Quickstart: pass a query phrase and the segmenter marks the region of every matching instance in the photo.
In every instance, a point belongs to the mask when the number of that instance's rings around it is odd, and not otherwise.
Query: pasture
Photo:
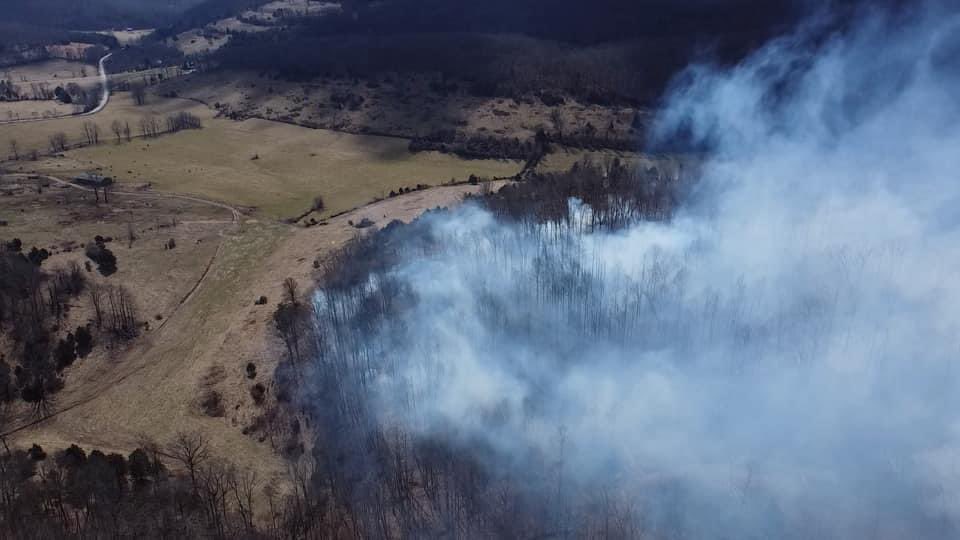
[[[184,99],[173,99],[150,96],[144,106],[136,106],[129,93],[114,93],[106,109],[95,115],[66,117],[45,121],[6,125],[0,126],[0,141],[3,150],[0,155],[6,156],[10,140],[17,140],[21,155],[27,155],[32,149],[44,154],[50,151],[49,138],[58,133],[65,133],[69,146],[80,145],[84,140],[83,127],[86,122],[92,122],[99,127],[102,142],[113,138],[110,128],[112,121],[129,122],[135,136],[138,132],[138,125],[141,118],[152,115],[160,117],[183,111],[192,113],[205,120],[212,118],[212,113],[206,106]],[[28,163],[20,163],[19,168],[27,167]]]
[[[322,215],[331,215],[363,205],[376,198],[385,198],[390,191],[419,184],[438,185],[453,180],[464,181],[472,174],[482,177],[501,177],[516,174],[522,167],[520,162],[493,160],[468,160],[438,152],[410,153],[407,139],[356,135],[313,129],[256,119],[237,122],[220,119],[207,119],[204,129],[116,145],[111,143],[70,151],[60,170],[97,169],[122,183],[149,184],[156,190],[190,194],[256,209],[263,217],[286,218],[305,212],[318,194],[325,199],[327,211]]]

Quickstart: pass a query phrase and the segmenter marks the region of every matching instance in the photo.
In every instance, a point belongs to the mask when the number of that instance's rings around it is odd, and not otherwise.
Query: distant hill
[[[0,8],[3,14],[4,23],[76,30],[94,30],[115,27],[150,27],[171,22],[178,14],[205,2],[204,0],[14,0],[0,0]]]
[[[540,0],[380,0],[374,1],[350,0],[344,3],[345,9],[342,18],[329,17],[317,22],[317,32],[363,32],[382,35],[386,33],[453,32],[519,33],[541,38],[567,42],[594,43],[632,39],[637,36],[701,34],[765,33],[772,27],[783,26],[793,22],[809,3],[805,0],[555,0],[547,2]]]

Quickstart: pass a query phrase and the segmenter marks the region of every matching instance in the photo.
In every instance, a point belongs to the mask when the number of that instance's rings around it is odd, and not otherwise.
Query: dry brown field
[[[314,129],[255,119],[239,122],[222,119],[207,119],[204,129],[119,144],[108,143],[67,152],[65,157],[26,166],[62,175],[91,170],[116,178],[122,184],[150,184],[155,190],[196,195],[254,209],[259,217],[277,219],[299,215],[310,207],[315,196],[323,196],[327,209],[319,218],[348,210],[388,196],[390,191],[419,184],[435,185],[468,179],[471,174],[488,178],[512,176],[521,170],[522,164],[514,161],[486,160],[467,160],[451,155],[434,152],[410,153],[406,139],[355,135]]]

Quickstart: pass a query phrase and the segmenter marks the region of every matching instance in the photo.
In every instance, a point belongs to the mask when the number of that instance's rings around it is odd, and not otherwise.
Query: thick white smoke
[[[535,459],[552,462],[570,490],[606,485],[630,493],[655,530],[694,537],[817,538],[943,538],[960,533],[960,77],[960,19],[955,11],[930,3],[897,17],[863,12],[855,30],[812,45],[804,32],[772,43],[732,70],[693,68],[669,98],[655,131],[662,140],[682,133],[711,149],[691,198],[668,224],[641,223],[620,233],[579,234],[573,228],[508,226],[473,206],[430,220],[443,248],[413,255],[390,274],[416,299],[400,320],[374,330],[391,367],[377,375],[379,417],[422,435],[450,437],[491,446],[503,471]],[[590,212],[571,200],[574,216]]]

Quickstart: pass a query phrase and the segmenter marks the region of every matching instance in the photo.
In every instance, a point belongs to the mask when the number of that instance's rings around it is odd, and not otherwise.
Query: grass
[[[189,100],[164,98],[150,95],[145,106],[136,106],[128,93],[119,93],[111,96],[110,104],[98,114],[84,117],[66,117],[37,122],[4,125],[0,127],[0,156],[6,155],[9,141],[16,140],[19,144],[21,154],[25,155],[34,149],[42,153],[49,152],[49,137],[55,133],[62,132],[66,134],[71,145],[81,143],[83,139],[83,126],[85,122],[93,122],[99,126],[102,140],[111,139],[110,124],[115,120],[129,122],[135,135],[139,120],[144,116],[152,114],[162,116],[181,111],[187,111],[207,120],[213,117],[210,109],[203,105]]]
[[[256,119],[241,122],[213,119],[206,122],[205,129],[120,145],[105,144],[69,152],[77,168],[100,169],[120,182],[149,183],[157,190],[191,194],[257,209],[264,217],[281,218],[294,216],[309,208],[315,196],[323,195],[329,215],[353,208],[386,196],[391,190],[423,184],[437,185],[454,179],[465,180],[471,175],[494,177],[513,175],[522,167],[517,161],[469,160],[434,152],[414,154],[408,151],[408,141],[403,139],[355,135],[306,128]]]
[[[28,84],[24,90],[29,90],[29,82],[44,82],[50,84],[64,85],[70,82],[82,83],[95,81],[99,70],[96,65],[83,62],[59,59],[52,59],[44,61],[10,67],[0,70],[0,78],[9,80],[18,85]]]
[[[30,119],[49,118],[73,114],[78,108],[71,104],[65,104],[52,100],[25,100],[21,101],[0,102],[0,121],[24,119]],[[0,141],[4,144],[8,144],[10,141]]]

